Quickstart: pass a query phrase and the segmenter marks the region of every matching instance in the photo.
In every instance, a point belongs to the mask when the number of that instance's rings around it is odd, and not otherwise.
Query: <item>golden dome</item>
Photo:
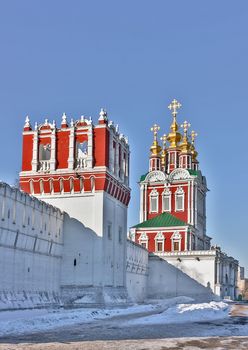
[[[192,146],[189,141],[188,138],[188,130],[191,125],[187,121],[183,121],[185,122],[180,126],[184,129],[183,130],[184,133],[182,143],[180,144],[180,148],[182,153],[190,153],[191,151]]]
[[[170,127],[171,131],[167,137],[167,139],[170,143],[169,149],[170,148],[176,148],[181,140],[182,136],[181,135],[179,131],[178,133],[178,125],[176,120],[177,112],[178,114],[177,110],[181,107],[181,105],[175,98],[168,107],[172,112],[173,120],[173,121]]]
[[[192,129],[191,136],[191,147],[192,161],[197,161],[197,158],[196,160],[198,153],[195,149],[195,138],[199,135],[194,131]]]
[[[166,152],[167,154],[166,145],[167,137],[165,133],[160,139],[162,141],[163,145],[163,147],[161,155],[161,162],[162,166],[165,166],[166,160]]]
[[[162,150],[160,145],[158,144],[157,135],[158,131],[160,130],[160,126],[159,126],[156,124],[154,124],[152,128],[151,126],[151,131],[153,132],[154,136],[153,143],[150,149],[152,157],[153,156],[160,156],[158,157],[162,156],[160,154],[161,150]]]

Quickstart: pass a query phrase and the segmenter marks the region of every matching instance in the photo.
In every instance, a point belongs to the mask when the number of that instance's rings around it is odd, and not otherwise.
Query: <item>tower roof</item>
[[[151,219],[147,220],[132,227],[133,228],[139,228],[164,227],[183,226],[187,226],[188,224],[182,220],[181,220],[169,213],[163,213]]]

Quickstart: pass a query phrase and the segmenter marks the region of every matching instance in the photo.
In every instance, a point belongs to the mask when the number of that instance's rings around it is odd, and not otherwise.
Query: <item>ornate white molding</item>
[[[150,192],[150,196],[154,196],[154,197],[159,195],[158,191],[156,189],[152,189],[151,194]]]
[[[182,238],[181,233],[180,235],[179,231],[175,231],[171,237],[172,240],[181,240]]]
[[[146,177],[145,181],[150,182],[162,182],[166,180],[167,178],[166,174],[161,171],[157,170],[155,171],[149,172],[147,176]]]
[[[180,194],[179,195],[181,194],[182,196],[184,193],[184,191],[182,187],[180,186],[179,186],[176,191],[176,194]]]
[[[190,174],[189,173],[186,169],[178,168],[174,170],[173,170],[169,176],[169,179],[172,180],[178,180],[191,178]]]
[[[162,232],[158,232],[156,236],[155,235],[155,240],[165,240],[165,238]]]
[[[141,233],[141,234],[139,238],[139,241],[146,240],[148,240],[148,236],[147,236],[146,232],[145,232]]]

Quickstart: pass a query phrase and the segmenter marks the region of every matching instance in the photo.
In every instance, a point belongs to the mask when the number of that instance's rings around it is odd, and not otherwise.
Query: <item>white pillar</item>
[[[69,144],[69,152],[68,165],[68,169],[69,169],[73,170],[74,168],[74,151],[75,145],[74,147],[74,142],[75,130],[73,125],[70,129]]]
[[[92,168],[93,166],[93,132],[92,125],[90,125],[88,131],[88,142],[87,159],[87,168]]]
[[[145,184],[144,187],[144,199],[145,203],[144,208],[144,213],[143,220],[146,221],[147,219],[147,184]]]
[[[56,168],[56,129],[54,129],[52,130],[51,139],[51,153],[50,166],[50,170],[54,171]]]
[[[36,130],[35,132],[34,130],[33,143],[33,148],[32,165],[32,170],[33,172],[37,172],[38,168],[38,130]]]
[[[140,191],[140,222],[143,222],[144,220],[144,184],[141,184]]]
[[[119,144],[116,140],[116,152],[115,156],[116,154],[116,158],[115,160],[116,164],[115,169],[116,171],[115,172],[118,179],[119,177],[119,169],[120,171],[119,166]]]

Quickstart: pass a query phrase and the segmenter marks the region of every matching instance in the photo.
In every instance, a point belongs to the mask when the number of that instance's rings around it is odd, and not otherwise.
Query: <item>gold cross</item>
[[[186,121],[185,120],[183,124],[181,124],[182,129],[183,127],[184,135],[187,136],[187,132],[189,128],[191,125],[191,124]]]
[[[167,139],[167,135],[165,133],[160,139],[163,143],[163,147],[165,148]]]
[[[169,104],[168,108],[173,111],[172,112],[173,117],[177,117],[176,116],[178,112],[176,111],[180,108],[181,108],[182,105],[175,99]]]
[[[154,136],[154,140],[158,139],[157,138],[157,134],[160,129],[160,126],[156,124],[154,124],[151,128],[152,133],[153,131]]]
[[[193,144],[194,144],[195,138],[199,135],[194,131],[192,129],[191,135],[191,139]]]

